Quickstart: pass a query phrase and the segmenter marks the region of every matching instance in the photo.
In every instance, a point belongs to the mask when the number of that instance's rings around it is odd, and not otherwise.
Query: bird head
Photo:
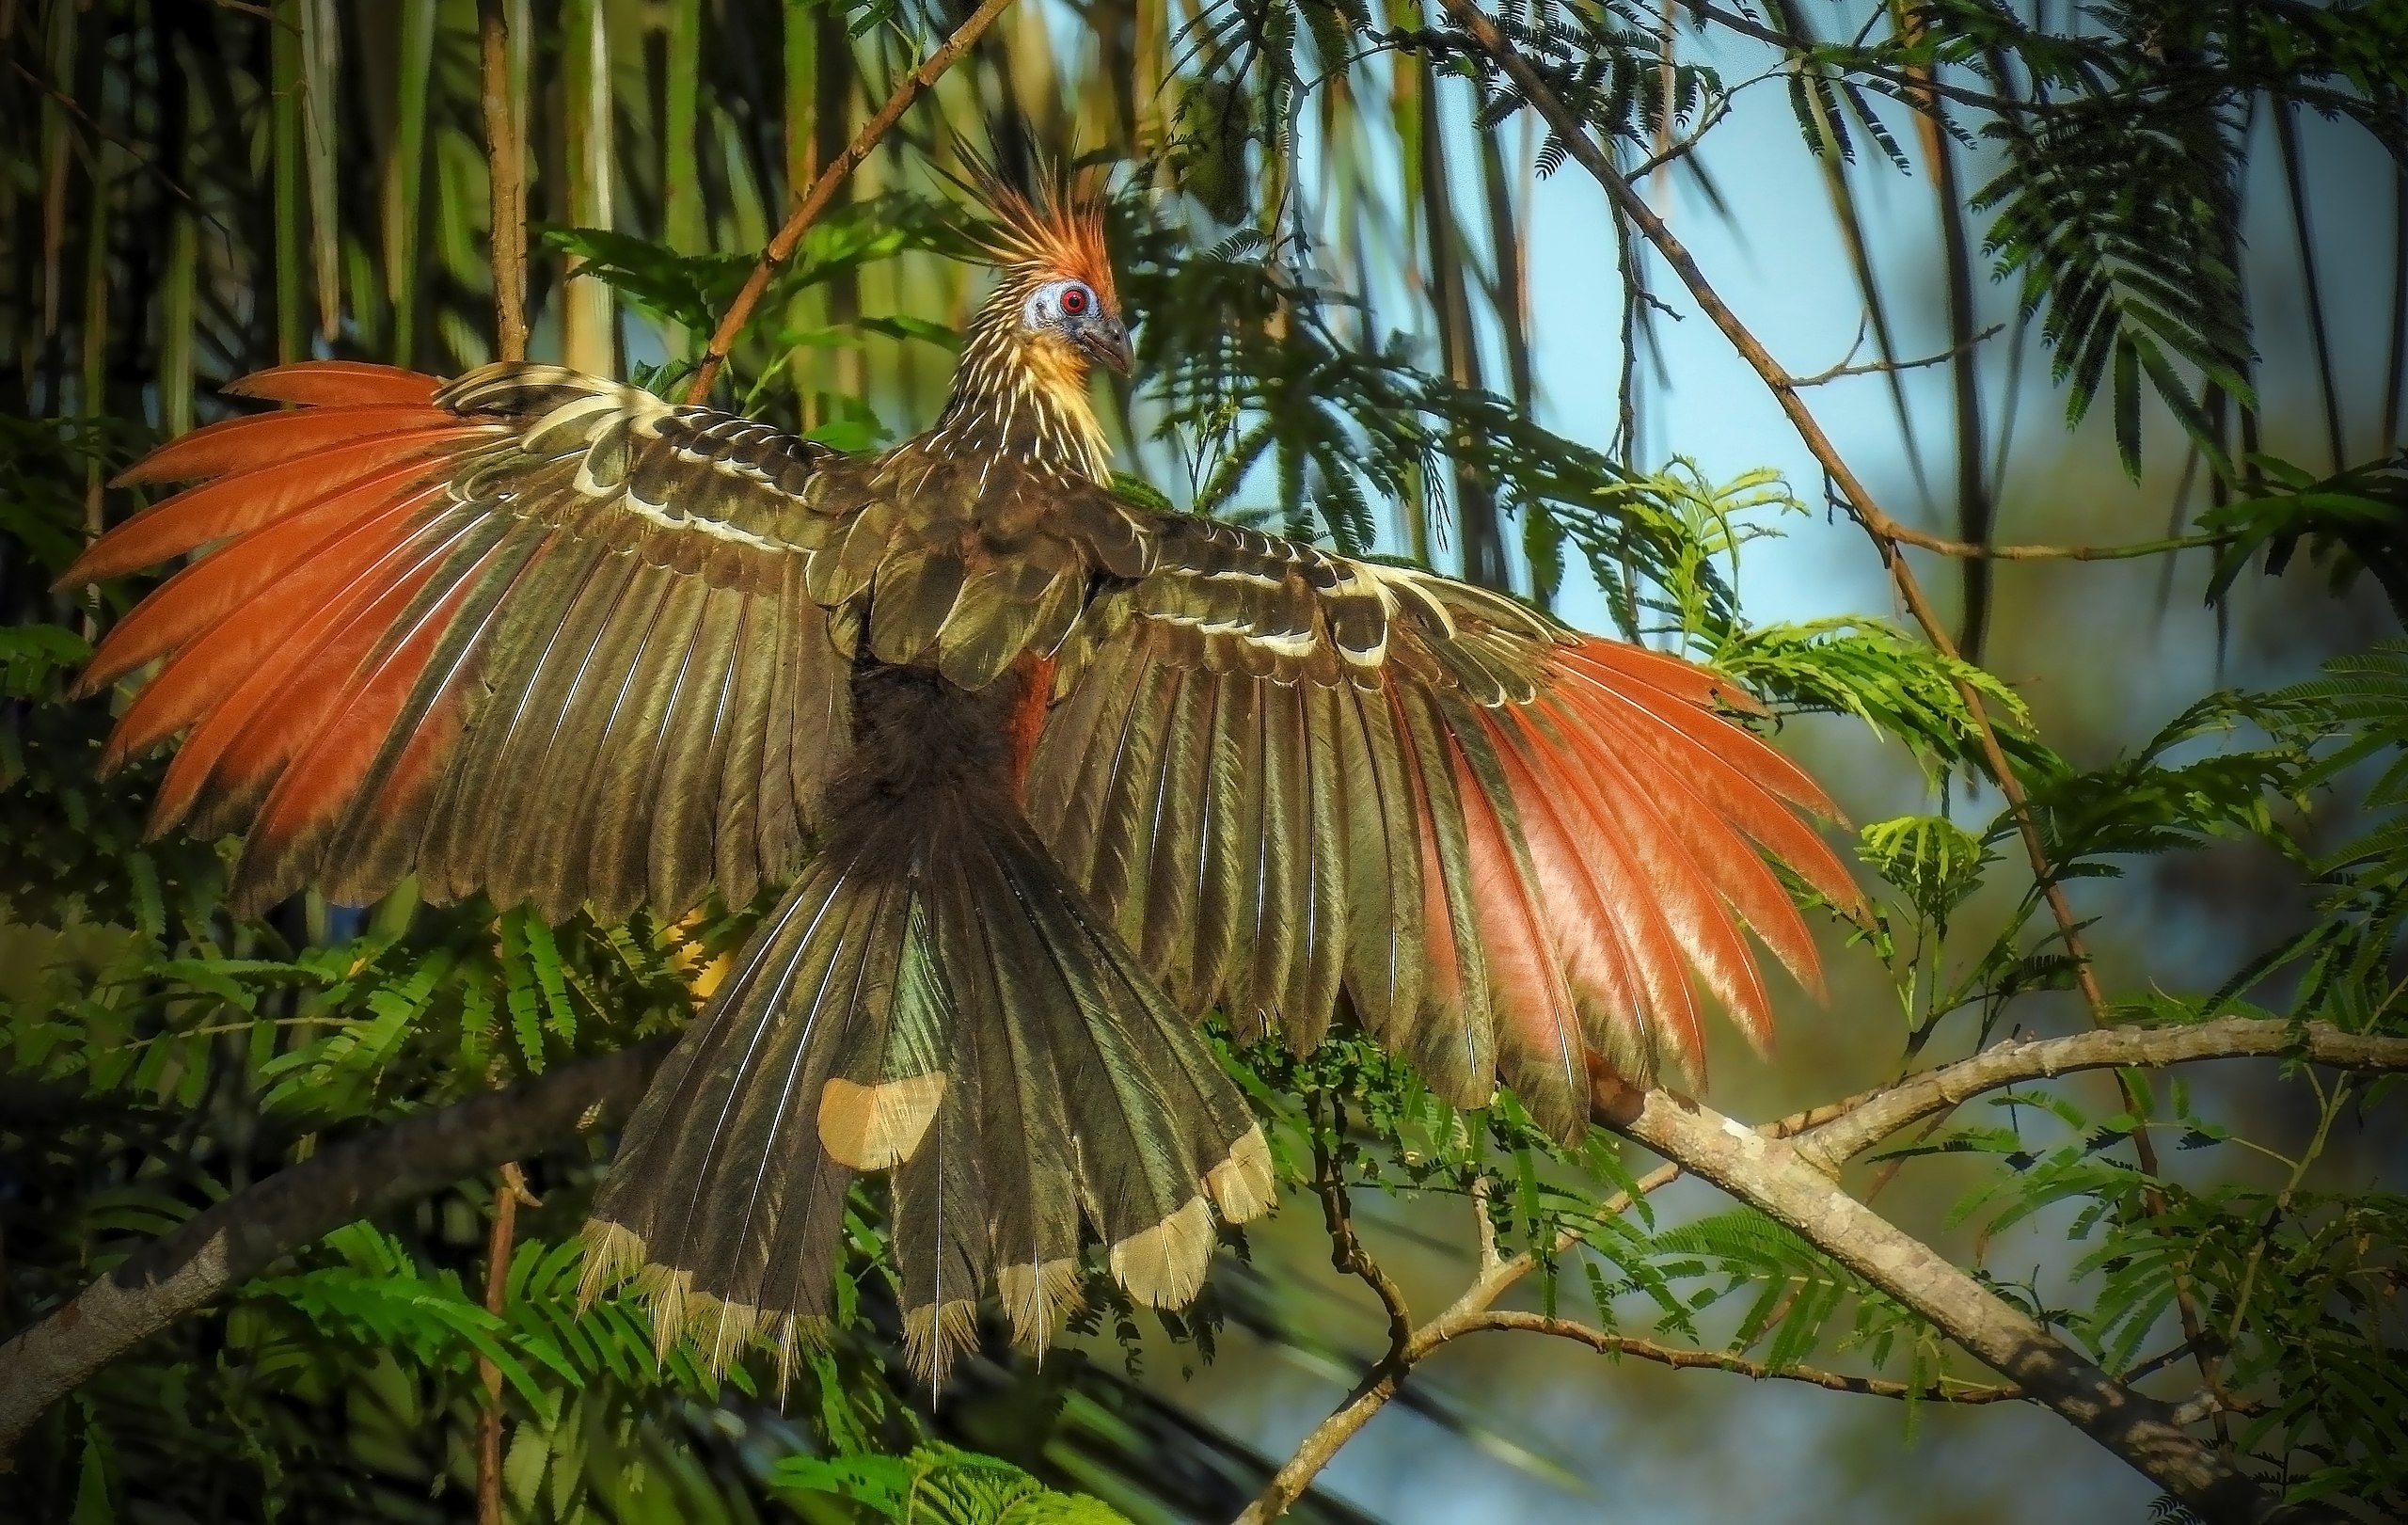
[[[1028,363],[1083,384],[1090,363],[1126,375],[1133,359],[1129,332],[1120,312],[1104,236],[1101,200],[1049,181],[1047,189],[1033,198],[1002,184],[990,171],[978,176],[978,193],[995,219],[984,237],[986,252],[1005,276],[993,302],[1015,326],[1014,335]]]

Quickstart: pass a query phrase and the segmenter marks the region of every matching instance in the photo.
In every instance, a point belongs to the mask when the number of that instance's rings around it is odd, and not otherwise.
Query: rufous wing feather
[[[1770,854],[1843,909],[1857,901],[1846,870],[1804,818],[1831,809],[1808,774],[1721,712],[1762,713],[1754,700],[1719,674],[1657,651],[1578,635],[1500,595],[1426,574],[1346,558],[1232,527],[1163,516],[1153,519],[1155,569],[1131,588],[1105,596],[1066,648],[1055,707],[1032,766],[1032,817],[1076,877],[1191,1010],[1219,1004],[1244,1033],[1277,1026],[1295,1043],[1317,1041],[1339,983],[1367,1030],[1418,1061],[1440,1094],[1475,1104],[1501,1075],[1551,1131],[1573,1137],[1586,1126],[1589,1076],[1598,1062],[1641,1084],[1665,1071],[1702,1080],[1708,996],[1759,1045],[1770,1038],[1771,1004],[1745,933],[1751,930],[1811,988],[1820,988],[1812,938],[1764,855]]]

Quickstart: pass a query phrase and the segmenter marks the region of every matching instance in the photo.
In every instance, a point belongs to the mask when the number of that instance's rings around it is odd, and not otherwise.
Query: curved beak
[[[1096,319],[1079,328],[1078,337],[1083,346],[1095,360],[1120,375],[1130,375],[1133,359],[1132,342],[1126,327],[1118,318],[1100,314]]]

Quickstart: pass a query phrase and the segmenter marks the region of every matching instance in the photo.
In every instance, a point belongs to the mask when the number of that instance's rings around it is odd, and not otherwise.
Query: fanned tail
[[[972,768],[968,776],[856,779],[831,818],[844,824],[749,946],[638,1109],[594,1213],[589,1288],[641,1271],[664,1342],[686,1333],[717,1364],[765,1333],[789,1355],[827,1317],[848,1191],[859,1172],[892,1170],[889,1246],[902,1278],[906,1346],[915,1369],[933,1383],[974,1336],[979,1300],[996,1297],[1022,1344],[1041,1348],[1075,1298],[1082,1219],[1101,1239],[1112,1272],[1136,1301],[1175,1308],[1196,1295],[1216,1240],[1212,1210],[1242,1222],[1268,1207],[1273,1188],[1268,1150],[1243,1101],[1204,1041],[1053,861],[996,779]]]

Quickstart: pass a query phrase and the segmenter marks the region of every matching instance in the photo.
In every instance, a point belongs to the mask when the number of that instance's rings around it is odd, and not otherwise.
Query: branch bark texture
[[[1956,1342],[2155,1482],[2211,1525],[2256,1525],[2323,1517],[2285,1510],[2260,1485],[2184,1430],[2174,1406],[2133,1391],[1983,1286],[1972,1275],[1877,1215],[1812,1164],[1793,1141],[1770,1136],[1694,1102],[1657,1090],[1624,1094],[1597,1120],[1781,1221],[1846,1267],[1928,1318]]]
[[[2023,1082],[2076,1072],[2113,1067],[2157,1067],[2207,1059],[2292,1055],[2345,1070],[2408,1071],[2408,1039],[2349,1033],[2327,1023],[2312,1023],[2299,1028],[2277,1019],[2229,1017],[2194,1025],[2168,1027],[2107,1027],[2058,1038],[2004,1042],[1967,1058],[1778,1123],[1766,1133],[1797,1136],[1800,1152],[1823,1168],[1832,1169],[1919,1120],[1946,1112],[1979,1094]]]
[[[413,1117],[373,1134],[335,1145],[212,1207],[142,1249],[50,1315],[0,1345],[0,1461],[50,1405],[137,1342],[268,1268],[276,1260],[341,1226],[511,1161],[541,1152],[629,1112],[669,1047],[664,1039],[553,1071],[538,1080]]]

